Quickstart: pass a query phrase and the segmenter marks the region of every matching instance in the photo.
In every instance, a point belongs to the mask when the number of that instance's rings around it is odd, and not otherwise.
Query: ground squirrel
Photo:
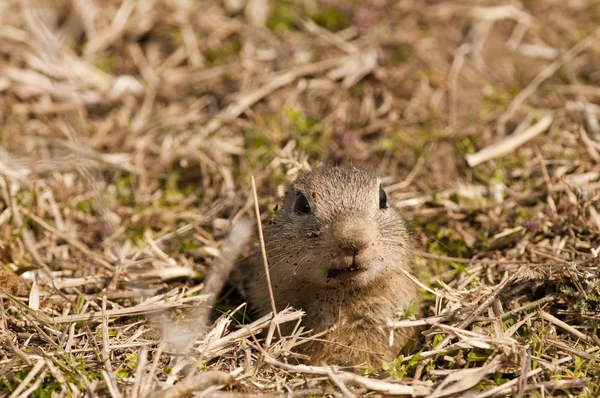
[[[355,365],[365,363],[374,366],[380,365],[382,360],[393,360],[407,341],[415,336],[414,329],[401,329],[395,332],[393,346],[389,346],[389,332],[384,327],[389,319],[396,318],[398,310],[408,308],[413,300],[418,303],[420,295],[415,283],[407,278],[400,269],[411,270],[409,235],[405,221],[389,203],[378,177],[371,173],[354,167],[323,166],[299,176],[287,192],[282,209],[278,211],[272,224],[265,228],[264,237],[275,301],[279,311],[289,305],[305,311],[304,325],[317,332],[330,329],[325,338],[328,342],[313,342],[305,348],[313,364]],[[254,255],[244,270],[244,289],[251,305],[261,313],[269,313],[271,307],[261,255]]]

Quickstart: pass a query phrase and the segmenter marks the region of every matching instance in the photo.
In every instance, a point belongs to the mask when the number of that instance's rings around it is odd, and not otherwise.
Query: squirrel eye
[[[379,205],[380,209],[384,209],[387,208],[387,196],[380,184],[379,191]]]
[[[295,203],[294,208],[295,212],[299,214],[308,214],[312,211],[311,210],[308,200],[304,194],[300,193],[298,193]]]

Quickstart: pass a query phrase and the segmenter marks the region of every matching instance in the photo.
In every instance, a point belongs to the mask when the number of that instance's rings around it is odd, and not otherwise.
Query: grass
[[[364,396],[393,394],[451,396],[598,396],[600,392],[600,172],[599,92],[597,24],[600,8],[597,2],[521,1],[500,9],[493,3],[374,2],[370,4],[271,0],[268,14],[251,16],[234,1],[158,2],[111,0],[49,3],[8,0],[0,4],[0,396],[185,396],[236,397],[251,394],[270,396]],[[403,327],[424,318],[421,340],[381,368],[331,369],[301,365],[296,347],[314,337],[302,330],[266,345],[269,328],[300,320],[303,313],[289,308],[271,320],[254,317],[238,295],[225,288],[217,303],[220,317],[206,330],[197,331],[196,318],[208,300],[201,285],[225,249],[233,218],[251,213],[250,176],[256,177],[263,220],[268,221],[283,189],[301,171],[322,162],[356,163],[381,173],[391,201],[412,222],[420,281],[431,290],[423,318],[412,307],[399,309],[391,327]],[[504,153],[473,166],[471,156],[523,133],[546,115],[552,118],[550,128]],[[236,247],[242,263],[249,248]],[[544,72],[557,61],[554,73]],[[249,26],[263,20],[265,27]]]

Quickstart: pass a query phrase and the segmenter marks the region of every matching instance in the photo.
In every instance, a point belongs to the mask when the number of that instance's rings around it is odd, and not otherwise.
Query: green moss
[[[169,31],[169,41],[171,45],[175,48],[177,48],[183,45],[184,43],[183,35],[180,28],[179,27],[175,27]]]
[[[118,175],[115,181],[116,193],[116,201],[121,204],[131,206],[135,204],[135,199],[133,193],[134,190],[132,186],[131,175],[130,173],[123,173]]]
[[[87,214],[91,214],[92,212],[92,205],[90,201],[86,199],[81,201],[76,204],[76,208]]]
[[[506,175],[507,174],[506,170],[510,170],[514,168],[521,167],[525,167],[531,164],[532,160],[528,155],[521,151],[517,151],[509,155],[496,159],[496,169],[495,173],[497,173],[501,170],[505,170],[502,172]]]
[[[251,129],[246,132],[245,136],[246,138],[245,143],[246,149],[251,150],[258,150],[270,144],[270,141],[264,131],[256,129]]]
[[[271,160],[273,156],[273,148],[279,146],[278,140],[272,135],[266,126],[259,126],[261,127],[246,130],[245,135],[245,150],[243,156],[250,166],[245,169],[251,169],[264,168]],[[239,176],[243,180],[245,180],[247,176],[243,175]]]
[[[381,139],[380,144],[380,151],[385,152],[391,152],[392,157],[396,159],[401,159],[406,157],[406,151],[412,149],[413,144],[407,143],[405,137],[413,134],[402,130],[394,133],[387,137]]]
[[[388,138],[384,138],[381,142],[381,147],[380,147],[382,151],[390,151],[394,149],[396,147],[393,140]]]
[[[307,118],[297,109],[289,109],[286,114],[290,127],[290,136],[297,141],[299,149],[314,157],[319,157],[329,141],[329,132],[324,129],[320,121],[314,120]]]
[[[457,152],[463,155],[476,153],[477,151],[476,143],[472,137],[458,137],[453,140],[453,146]]]
[[[282,35],[288,31],[297,30],[296,24],[295,24],[293,16],[293,6],[283,1],[276,1],[274,5],[273,11],[269,17],[266,22],[266,26],[271,30],[278,34]]]
[[[506,181],[507,174],[505,169],[501,168],[496,168],[492,173],[492,180],[498,182],[502,183]]]
[[[394,64],[399,65],[399,64],[408,63],[412,58],[412,47],[407,43],[400,43],[393,52],[393,60]]]
[[[485,85],[482,90],[483,97],[480,109],[480,115],[483,117],[495,112],[498,112],[504,110],[512,100],[516,94],[514,89],[510,87],[502,87],[491,85]]]
[[[419,229],[425,224],[424,219],[421,215],[417,215],[410,219],[409,221],[411,228],[417,230]],[[431,223],[432,225],[432,228],[436,228],[433,225],[435,223]]]
[[[214,49],[209,49],[205,50],[203,54],[209,64],[209,65],[213,66],[222,63],[240,52],[242,48],[242,44],[240,40],[231,40],[224,43],[221,47]]]
[[[429,233],[435,235],[428,240],[427,252],[434,254],[439,254],[447,256],[463,258],[470,256],[470,251],[458,233],[449,228],[444,227],[440,228],[436,223],[431,222],[426,225],[426,229]]]
[[[124,233],[124,237],[131,240],[135,243],[137,247],[142,247],[146,246],[146,244],[143,237],[144,233],[148,226],[148,220],[144,218],[144,219],[140,218],[138,222],[128,226]]]
[[[330,135],[328,130],[318,121],[306,117],[300,109],[290,108],[282,111],[276,114],[263,117],[257,116],[264,126],[246,131],[245,137],[246,151],[245,156],[251,162],[252,166],[263,167],[270,161],[272,153],[272,148],[282,146],[287,140],[292,139],[298,143],[297,148],[305,152],[313,157],[318,158],[326,146]]]
[[[514,211],[513,216],[514,220],[514,224],[515,226],[520,225],[524,222],[526,221],[530,221],[534,219],[534,215],[531,208],[523,207],[517,207]]]
[[[101,71],[107,74],[112,74],[115,70],[115,60],[112,58],[107,56],[105,57],[98,57],[94,63],[94,66]]]
[[[198,246],[195,240],[192,236],[185,236],[177,235],[172,238],[169,242],[167,253],[173,255],[181,253],[192,253],[198,249]]]
[[[416,143],[414,147],[415,155],[419,156],[424,153],[425,147],[430,143],[438,139],[442,133],[441,131],[435,128],[420,128],[415,131]]]
[[[164,194],[163,198],[166,205],[178,205],[185,198],[185,194],[181,191],[178,185],[178,181],[180,177],[178,172],[171,172],[166,180]]]
[[[330,31],[335,32],[345,29],[350,26],[351,19],[346,15],[344,15],[333,7],[328,7],[321,9],[311,15],[311,19],[317,24],[321,26]]]

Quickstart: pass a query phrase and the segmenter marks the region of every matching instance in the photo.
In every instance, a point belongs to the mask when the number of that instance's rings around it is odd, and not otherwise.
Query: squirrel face
[[[345,286],[359,287],[367,285],[381,278],[398,267],[405,257],[408,244],[408,236],[404,220],[388,203],[387,196],[381,185],[380,179],[372,173],[352,167],[336,167],[324,166],[302,175],[295,181],[286,194],[283,209],[279,211],[273,223],[267,232],[273,238],[267,248],[270,267],[290,267],[291,279],[323,286],[333,286],[337,288]],[[280,252],[287,254],[287,258],[281,258]]]
[[[299,176],[286,194],[282,209],[278,211],[274,220],[264,231],[272,295],[267,287],[262,257],[257,250],[244,270],[244,287],[249,301],[262,315],[271,312],[272,297],[279,310],[289,306],[306,311],[303,324],[317,333],[327,332],[327,339],[335,344],[314,340],[300,349],[309,355],[312,363],[358,364],[366,362],[373,366],[379,366],[381,358],[389,361],[396,358],[401,347],[416,334],[412,328],[396,331],[393,346],[389,345],[389,333],[383,328],[396,314],[399,308],[408,308],[412,301],[420,302],[420,295],[415,285],[404,272],[413,268],[409,248],[409,235],[404,220],[389,203],[379,178],[372,173],[352,167],[323,166]]]

